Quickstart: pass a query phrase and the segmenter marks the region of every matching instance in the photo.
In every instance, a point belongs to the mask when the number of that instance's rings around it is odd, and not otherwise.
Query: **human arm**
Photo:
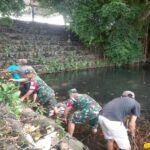
[[[29,90],[27,93],[20,98],[21,100],[22,101],[23,101],[31,95],[34,91],[35,90]]]
[[[9,73],[12,72],[7,69],[3,69],[5,70],[1,70],[0,73]]]
[[[33,96],[33,102],[36,102],[37,100],[37,93],[34,93]]]
[[[134,106],[131,111],[131,115],[128,127],[129,128],[129,132],[133,135],[131,136],[134,136],[136,127],[136,121],[138,117],[140,117],[141,106],[140,105],[137,101],[134,101]]]
[[[12,79],[9,79],[9,81],[18,82],[25,82],[29,80],[30,79],[26,78],[14,79],[10,78]]]
[[[63,121],[64,119],[65,123],[67,123],[67,119],[69,112],[70,111],[72,107],[70,102],[69,99],[66,105],[65,111],[64,112],[64,116]]]
[[[7,74],[11,74],[11,71],[10,71],[6,69],[0,71],[0,75],[5,76]]]
[[[11,73],[9,70],[5,69],[6,70],[0,70],[0,75],[3,79],[7,79],[7,81],[10,77]]]
[[[37,85],[35,81],[36,80],[31,79],[30,81],[30,85],[29,89],[27,93],[21,97],[22,102],[23,101],[29,97],[35,90],[36,92],[36,87]],[[34,93],[33,97],[33,101],[36,102],[37,98],[37,93]]]
[[[130,119],[128,127],[129,129],[128,130],[131,134],[133,137],[135,135],[136,123],[137,117],[138,116],[132,115]]]

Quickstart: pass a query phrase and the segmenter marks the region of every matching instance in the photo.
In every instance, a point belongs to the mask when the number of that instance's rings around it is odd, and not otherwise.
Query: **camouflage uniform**
[[[50,107],[54,108],[55,107],[57,102],[56,102],[54,90],[47,85],[40,77],[36,75],[36,76],[31,79],[31,83],[30,87],[31,91],[33,86],[33,89],[37,92],[38,102],[44,106]]]
[[[97,123],[98,119],[98,117],[97,119],[100,109],[101,111],[101,106],[92,98],[89,96],[85,94],[78,94],[78,93],[73,96],[73,97],[69,99],[70,102],[72,107],[79,111],[74,112],[70,120],[70,122],[72,122],[76,124],[82,124],[88,122],[91,128],[96,128]]]

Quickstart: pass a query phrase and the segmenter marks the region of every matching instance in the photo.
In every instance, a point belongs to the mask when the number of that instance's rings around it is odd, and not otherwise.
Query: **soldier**
[[[56,106],[57,100],[56,102],[54,90],[45,83],[39,76],[34,74],[33,71],[34,70],[26,70],[25,73],[25,78],[17,79],[19,80],[15,79],[10,79],[10,81],[19,82],[23,82],[30,81],[30,85],[29,89],[27,93],[21,97],[22,102],[23,101],[29,97],[33,92],[36,92],[37,94],[37,99],[34,100],[34,101],[38,100],[36,101],[38,102],[45,107],[49,108],[47,109],[49,110],[53,109],[55,114],[59,113],[58,112],[58,110]]]
[[[67,103],[66,108],[64,112],[64,119],[66,123],[67,121],[67,117],[69,112],[73,107],[76,110],[72,115],[71,119],[69,120],[68,127],[68,131],[71,136],[73,135],[75,128],[75,124],[81,124],[88,123],[92,129],[93,133],[96,133],[97,131],[97,125],[98,117],[97,119],[100,109],[101,111],[101,106],[92,98],[86,94],[79,94],[76,89],[72,89],[70,90],[69,91],[69,95],[70,97]]]

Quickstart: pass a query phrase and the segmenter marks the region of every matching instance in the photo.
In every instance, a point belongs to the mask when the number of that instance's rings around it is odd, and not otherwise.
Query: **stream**
[[[77,71],[67,72],[52,74],[45,74],[40,77],[50,86],[54,89],[56,93],[56,97],[58,101],[65,101],[69,98],[68,95],[68,90],[72,88],[76,88],[77,89],[79,93],[85,93],[89,95],[95,99],[102,106],[114,98],[117,97],[121,96],[122,92],[125,90],[130,90],[134,92],[136,97],[136,99],[141,105],[141,113],[146,119],[150,120],[150,108],[149,110],[150,102],[150,68],[149,64],[144,66],[139,67],[117,68],[101,68],[86,70],[81,70]],[[87,126],[81,126],[83,125],[79,126],[77,126],[75,134],[75,138],[76,137],[84,143],[88,145],[90,148],[90,150],[98,150],[99,148],[99,136],[91,135],[91,133],[88,129]],[[104,140],[103,143],[105,142]]]

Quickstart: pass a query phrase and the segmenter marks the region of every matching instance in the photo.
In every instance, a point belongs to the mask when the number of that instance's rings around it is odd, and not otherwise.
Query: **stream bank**
[[[86,149],[88,150],[89,149],[85,146],[79,141],[76,138],[72,137],[64,131],[64,128],[57,123],[56,124],[56,119],[49,118],[38,113],[34,111],[28,107],[24,104],[21,104],[21,110],[22,110],[18,118],[7,111],[6,105],[2,102],[0,106],[1,107],[0,114],[1,121],[0,122],[0,149],[3,150],[82,150]]]

